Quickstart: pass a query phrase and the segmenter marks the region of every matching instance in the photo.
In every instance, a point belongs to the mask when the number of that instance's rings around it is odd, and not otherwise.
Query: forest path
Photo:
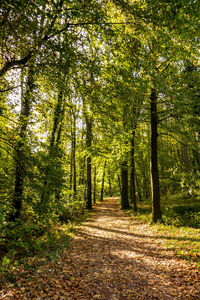
[[[75,237],[63,253],[56,263],[48,263],[36,276],[37,280],[32,283],[22,283],[15,291],[15,296],[2,298],[0,299],[33,299],[37,300],[44,299],[70,299],[84,300],[97,299],[102,300],[141,299],[200,299],[200,272],[194,269],[191,265],[177,257],[172,250],[166,249],[162,244],[162,237],[154,236],[151,226],[138,222],[124,212],[119,209],[118,198],[110,198],[103,202],[96,204],[92,213],[87,220],[78,230]]]

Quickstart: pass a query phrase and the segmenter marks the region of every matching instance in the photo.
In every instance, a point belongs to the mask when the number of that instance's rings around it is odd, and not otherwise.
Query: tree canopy
[[[71,211],[81,211],[86,207],[91,210],[94,201],[103,200],[103,195],[121,195],[121,208],[137,210],[137,203],[146,199],[152,199],[152,223],[162,219],[162,211],[161,200],[173,194],[182,192],[199,199],[200,165],[200,137],[199,46],[200,1],[180,1],[124,0],[100,1],[40,0],[30,1],[18,0],[16,1],[2,1],[0,11],[0,47],[1,51],[0,66],[0,192],[0,226],[13,222],[34,222],[38,224],[52,224],[59,221],[69,220]]]

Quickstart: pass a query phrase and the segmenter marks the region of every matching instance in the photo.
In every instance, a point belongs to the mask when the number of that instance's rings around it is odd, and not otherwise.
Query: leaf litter
[[[96,204],[90,217],[78,228],[75,236],[68,247],[55,259],[45,263],[36,268],[37,263],[30,258],[30,265],[35,266],[35,271],[31,272],[21,267],[16,271],[16,280],[14,284],[7,281],[0,292],[0,299],[30,299],[39,300],[43,299],[78,300],[87,300],[96,299],[102,300],[149,299],[200,299],[200,272],[194,265],[187,262],[175,255],[174,249],[170,249],[164,246],[161,238],[158,238],[154,233],[151,226],[140,222],[119,209],[118,198],[110,198],[102,203]]]

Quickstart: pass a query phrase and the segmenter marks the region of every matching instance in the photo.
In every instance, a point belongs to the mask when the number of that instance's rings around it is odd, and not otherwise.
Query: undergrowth
[[[83,211],[79,218],[74,217],[74,220],[69,220],[64,224],[62,219],[62,224],[48,226],[31,222],[24,223],[20,222],[11,223],[2,230],[3,233],[0,238],[0,253],[1,257],[0,268],[0,287],[6,278],[8,280],[12,283],[16,282],[17,271],[22,265],[24,269],[28,269],[30,273],[35,271],[35,265],[32,261],[37,261],[37,267],[38,267],[50,260],[55,260],[69,244],[70,239],[73,235],[77,225],[83,222],[88,215],[86,211]]]

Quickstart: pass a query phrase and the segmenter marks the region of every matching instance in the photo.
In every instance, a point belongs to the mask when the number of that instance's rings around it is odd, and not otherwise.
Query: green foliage
[[[85,184],[87,180],[86,163],[88,155],[92,157],[92,171],[96,165],[96,194],[100,193],[105,159],[107,163],[105,182],[105,193],[109,194],[110,185],[114,194],[120,191],[119,172],[121,163],[126,160],[130,174],[130,146],[132,131],[135,127],[135,152],[136,194],[142,201],[150,198],[151,183],[149,165],[150,161],[149,96],[152,85],[158,90],[158,141],[160,189],[166,199],[180,191],[200,200],[200,174],[199,163],[200,159],[199,104],[199,58],[198,47],[199,11],[195,1],[173,4],[163,1],[157,3],[151,0],[142,2],[138,1],[50,1],[40,0],[33,2],[18,0],[10,5],[9,1],[3,1],[0,40],[2,58],[0,71],[0,230],[8,225],[5,234],[11,255],[15,256],[15,252],[28,255],[32,252],[40,251],[42,244],[40,237],[48,227],[61,221],[66,223],[80,220],[85,211]],[[189,206],[182,207],[163,204],[163,221],[169,225],[199,227],[199,211]],[[8,224],[8,218],[18,200],[21,201],[19,220],[17,224]],[[87,147],[86,128],[87,118],[92,120],[92,129],[89,135],[93,144]],[[150,221],[151,210],[143,206],[139,211],[144,221]],[[16,180],[22,184],[19,197],[14,193]],[[4,265],[9,264],[5,258]]]
[[[179,227],[185,226],[187,227],[200,228],[200,205],[191,206],[187,205],[188,206],[179,206],[165,207],[163,210],[163,220],[165,224],[169,225],[173,225]]]
[[[34,253],[41,249],[41,243],[40,238],[44,233],[46,229],[43,225],[40,225],[35,223],[31,223],[15,222],[16,223],[11,223],[7,226],[5,228],[3,232],[5,243],[9,252],[9,255],[13,256],[22,254],[23,255],[27,255],[31,253]]]
[[[77,221],[81,219],[81,218],[85,213],[85,201],[81,201],[76,199],[72,200],[70,200],[62,207],[62,211],[60,211],[59,218],[59,220],[63,223],[65,223]]]
[[[0,272],[1,276],[0,285],[3,278],[7,278],[11,282],[15,282],[15,276],[14,271],[16,267],[22,263],[25,268],[30,268],[28,261],[29,257],[36,257],[37,259],[42,258],[40,264],[45,263],[44,259],[53,260],[57,258],[57,256],[69,243],[71,227],[64,226],[60,227],[59,226],[55,227],[48,228],[43,226],[43,225],[31,223],[23,223],[15,222],[17,223],[10,224],[9,228],[5,228],[4,233],[4,240],[1,239],[1,249],[4,245],[4,250],[7,252],[1,260],[0,265]],[[36,268],[32,268],[33,273]]]
[[[172,196],[167,201],[163,199],[162,202],[163,206],[162,213],[162,222],[167,225],[178,227],[185,227],[200,228],[200,204],[197,198],[194,202],[195,199],[190,197],[187,193],[177,194]],[[143,222],[147,223],[151,221],[151,206],[149,201],[142,203],[138,203],[138,213],[134,215],[139,217]]]
[[[191,172],[185,173],[182,174],[181,186],[183,190],[186,190],[190,196],[197,197],[199,200],[200,198],[200,192],[199,188],[200,184],[200,172],[196,171],[198,172],[192,174]]]

